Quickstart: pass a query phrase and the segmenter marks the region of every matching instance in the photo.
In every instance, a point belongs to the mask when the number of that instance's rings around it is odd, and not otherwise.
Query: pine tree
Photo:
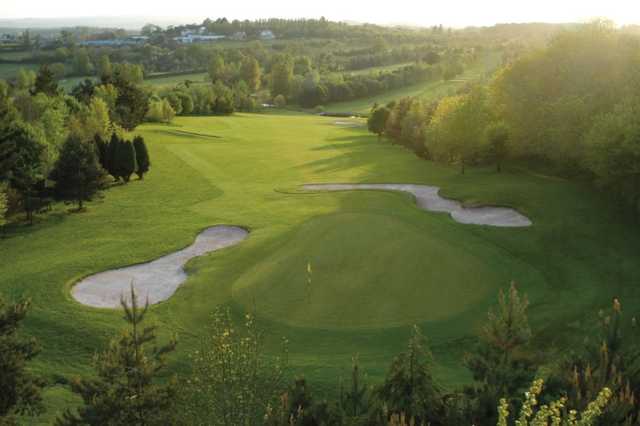
[[[50,69],[47,64],[41,66],[39,70],[35,81],[35,85],[32,91],[32,94],[44,93],[48,96],[57,96],[59,93],[59,89],[54,74]]]
[[[376,391],[377,396],[388,409],[388,414],[404,415],[413,420],[417,424],[437,423],[442,414],[442,404],[441,391],[432,374],[433,362],[431,353],[427,345],[426,339],[418,327],[414,326],[412,335],[409,341],[407,351],[397,356],[393,361],[384,382]]]
[[[113,132],[109,143],[106,150],[105,168],[109,174],[113,176],[117,182],[120,178],[117,172],[116,166],[118,161],[117,154],[118,149],[121,142],[119,136],[114,132]]]
[[[116,145],[115,154],[115,164],[112,166],[117,176],[121,178],[126,182],[129,182],[131,175],[136,172],[137,166],[135,148],[131,142],[120,138]]]
[[[72,384],[72,391],[80,395],[84,403],[75,413],[68,409],[57,421],[57,426],[86,425],[96,426],[123,425],[161,426],[176,424],[175,413],[175,400],[177,396],[177,388],[174,378],[167,383],[159,383],[158,377],[166,368],[166,355],[175,349],[176,343],[173,339],[165,346],[155,347],[156,335],[156,327],[143,327],[142,323],[147,313],[148,305],[141,309],[138,304],[137,297],[132,285],[129,302],[123,297],[121,302],[129,328],[113,339],[106,350],[95,357],[96,378],[76,379]]]
[[[133,141],[133,145],[135,150],[137,164],[137,168],[136,173],[141,181],[144,177],[144,175],[148,172],[150,168],[150,161],[148,152],[146,144],[143,137],[139,136],[136,136]]]
[[[495,408],[500,397],[508,396],[515,397],[521,394],[533,380],[536,369],[536,364],[532,353],[528,347],[532,334],[527,320],[527,310],[529,303],[526,296],[521,297],[514,283],[512,283],[507,293],[500,290],[497,309],[489,311],[487,323],[483,329],[478,343],[473,352],[466,355],[465,363],[476,381],[480,383],[480,387],[476,391],[482,417],[495,420],[498,414]]]
[[[98,161],[94,143],[84,142],[76,137],[69,137],[64,144],[59,157],[50,176],[56,183],[55,188],[56,192],[60,197],[78,202],[78,210],[83,210],[83,201],[90,201],[99,190],[101,186],[105,173]]]
[[[29,374],[26,369],[26,364],[38,354],[39,350],[36,340],[20,338],[17,333],[22,322],[26,316],[31,304],[28,300],[8,305],[0,297],[0,424],[5,425],[15,424],[15,415],[28,414],[36,414],[42,410],[40,392],[44,381]]]
[[[99,134],[94,135],[94,142],[98,158],[100,164],[104,170],[109,171],[109,144],[103,140]]]
[[[349,416],[356,418],[367,411],[368,402],[367,399],[367,389],[366,385],[362,383],[362,375],[359,366],[358,357],[354,356],[352,361],[351,384],[349,389],[341,392],[341,403],[343,411]]]

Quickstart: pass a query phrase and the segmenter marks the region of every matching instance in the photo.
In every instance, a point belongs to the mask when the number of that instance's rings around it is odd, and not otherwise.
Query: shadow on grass
[[[203,133],[194,132],[182,130],[161,130],[155,129],[151,132],[169,136],[173,136],[178,137],[194,139],[223,139],[221,136]]]

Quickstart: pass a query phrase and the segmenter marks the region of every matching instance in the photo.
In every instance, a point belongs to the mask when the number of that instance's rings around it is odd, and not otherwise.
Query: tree
[[[247,57],[242,61],[241,70],[241,79],[244,80],[252,91],[256,91],[259,90],[261,81],[261,75],[262,73],[259,62],[253,57]]]
[[[427,131],[429,142],[428,150],[433,154],[434,159],[447,162],[459,162],[461,171],[464,175],[466,165],[474,161],[480,151],[488,118],[488,113],[484,91],[480,88],[475,88],[468,94],[445,98],[439,102]]]
[[[141,181],[144,177],[144,175],[148,172],[150,168],[150,161],[148,152],[146,144],[144,138],[140,136],[136,136],[133,140],[133,144],[135,151],[137,164],[137,168],[136,173]]]
[[[100,56],[97,69],[97,74],[101,81],[104,83],[110,82],[113,74],[112,64],[108,55],[104,54]]]
[[[640,116],[640,102],[633,98],[623,100],[615,107],[613,111],[596,117],[592,128],[586,138],[586,145],[588,149],[585,153],[583,161],[584,165],[593,175],[597,185],[610,191],[634,209],[636,213],[640,211]]]
[[[502,165],[508,154],[509,131],[506,125],[502,122],[496,122],[488,126],[486,130],[486,135],[488,146],[489,154],[491,158],[495,163],[497,172],[501,172]]]
[[[3,228],[7,222],[6,218],[8,210],[8,203],[7,188],[5,184],[0,184],[0,228]]]
[[[71,92],[71,95],[75,97],[79,101],[86,105],[88,105],[92,98],[94,94],[95,90],[95,86],[92,80],[87,78],[74,87]]]
[[[74,71],[77,75],[84,76],[93,74],[94,68],[88,53],[86,49],[82,48],[84,49],[79,49],[75,52],[73,60]]]
[[[271,92],[272,96],[282,95],[286,97],[290,94],[292,79],[293,81],[293,62],[289,56],[281,56],[276,58],[271,68]]]
[[[7,181],[11,187],[19,191],[22,197],[24,209],[29,222],[33,224],[33,214],[35,206],[35,186],[44,179],[44,164],[43,159],[44,147],[38,143],[33,132],[24,126],[13,123],[6,127],[0,126],[0,181]]]
[[[35,80],[34,86],[31,92],[34,95],[39,93],[43,93],[48,96],[57,96],[59,92],[58,84],[57,83],[54,74],[46,63],[40,67]]]
[[[30,374],[27,370],[27,363],[33,359],[39,352],[39,347],[34,339],[26,339],[19,336],[18,331],[27,314],[31,304],[29,300],[22,301],[14,304],[7,304],[0,296],[0,390],[0,424],[7,425],[17,424],[15,416],[25,414],[36,414],[42,410],[40,390],[44,386],[44,381]]]
[[[149,109],[146,116],[147,120],[152,122],[169,123],[172,121],[175,116],[175,111],[168,100],[167,98],[159,100],[152,100],[149,105]]]
[[[218,53],[212,57],[209,66],[208,71],[211,82],[215,83],[220,80],[224,80],[225,70],[225,62],[223,57]]]
[[[369,131],[378,135],[379,142],[385,131],[390,112],[389,109],[383,106],[374,109],[368,118],[367,123]]]
[[[22,68],[19,69],[16,81],[16,88],[20,90],[31,90],[35,84],[36,78],[36,72]]]
[[[278,108],[284,108],[286,105],[286,98],[282,95],[277,95],[274,99],[274,105]]]
[[[433,361],[424,336],[418,327],[414,325],[407,350],[399,355],[393,360],[383,384],[376,389],[376,395],[388,409],[388,415],[402,414],[412,419],[417,424],[437,423],[442,414],[441,391],[432,375]]]
[[[136,153],[133,144],[129,141],[118,139],[115,149],[115,157],[111,166],[115,173],[114,177],[121,178],[126,182],[129,182],[131,175],[137,170]]]
[[[528,347],[531,337],[531,330],[528,323],[527,310],[529,303],[526,297],[521,297],[513,282],[506,294],[501,290],[498,299],[498,307],[489,311],[488,320],[480,335],[480,339],[473,352],[468,353],[465,358],[465,364],[472,374],[475,380],[480,383],[480,388],[477,393],[479,412],[478,417],[492,419],[497,418],[496,406],[499,398],[505,396],[514,396],[525,389],[533,379],[536,370],[533,356]]]
[[[142,327],[147,312],[148,304],[141,310],[132,286],[129,302],[123,296],[121,303],[129,328],[111,340],[107,349],[95,357],[96,378],[76,378],[71,385],[72,391],[82,398],[84,404],[75,413],[68,409],[57,421],[58,426],[94,425],[99,426],[136,425],[155,426],[176,424],[175,415],[175,402],[177,395],[176,379],[171,379],[166,383],[161,383],[159,377],[166,368],[166,355],[174,350],[176,346],[175,340],[171,340],[167,345],[156,347],[156,326]]]
[[[78,204],[78,210],[83,210],[83,201],[90,201],[98,192],[101,186],[105,173],[103,169],[99,163],[95,145],[91,142],[84,142],[80,138],[71,136],[67,140],[63,146],[59,157],[51,173],[51,178],[56,182],[55,186],[56,194],[62,198],[76,201]]]
[[[115,101],[114,114],[114,121],[126,130],[130,131],[134,130],[137,126],[143,122],[149,107],[148,97],[147,93],[133,84],[125,80],[116,78],[117,97]]]
[[[287,360],[286,341],[281,357],[273,360],[266,356],[263,333],[259,330],[252,315],[245,315],[243,327],[237,329],[228,309],[219,308],[215,311],[211,333],[202,341],[201,349],[192,355],[193,374],[186,384],[185,391],[185,403],[188,408],[187,413],[189,424],[242,425],[261,425],[270,404],[274,403],[285,386],[283,380]]]
[[[364,413],[366,413],[368,409],[368,388],[363,382],[362,374],[359,366],[358,357],[354,356],[352,359],[351,384],[350,388],[346,390],[341,390],[341,395],[340,400],[342,409],[348,417],[356,418]]]
[[[596,325],[584,340],[582,345],[577,346],[564,356],[553,370],[547,381],[550,392],[565,396],[570,405],[578,409],[586,409],[590,400],[594,399],[603,388],[608,388],[614,393],[602,417],[601,425],[636,424],[640,418],[640,407],[637,402],[637,396],[640,391],[640,371],[637,364],[640,359],[640,336],[637,330],[636,317],[626,320],[619,300],[615,297],[610,308],[599,312],[596,319]]]

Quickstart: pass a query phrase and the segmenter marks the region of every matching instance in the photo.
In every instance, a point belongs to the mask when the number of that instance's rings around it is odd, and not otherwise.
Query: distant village
[[[212,43],[224,40],[244,41],[248,38],[246,32],[240,31],[229,35],[225,35],[210,33],[205,26],[201,26],[194,29],[189,29],[181,30],[179,35],[172,37],[174,41],[180,44]],[[132,45],[143,45],[150,41],[150,36],[141,34],[135,35],[119,34],[119,36],[112,36],[101,38],[93,36],[78,40],[77,45],[84,46],[110,46],[114,47]],[[5,33],[0,35],[0,45],[13,45],[24,44],[26,38],[33,37],[28,30],[23,32]],[[42,48],[48,45],[59,44],[64,35],[50,33],[48,34],[37,34],[36,36]],[[257,38],[264,41],[273,40],[277,37],[271,30],[266,29],[259,32]]]

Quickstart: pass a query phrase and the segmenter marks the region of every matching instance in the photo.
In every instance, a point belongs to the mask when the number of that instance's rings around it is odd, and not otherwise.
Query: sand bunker
[[[198,235],[194,243],[188,247],[150,262],[146,263],[103,272],[90,276],[76,284],[72,290],[72,296],[80,303],[94,307],[109,308],[119,308],[122,295],[128,296],[132,281],[140,301],[144,302],[148,298],[150,305],[168,299],[187,278],[183,267],[190,259],[237,244],[248,236],[248,231],[242,228],[234,226],[215,226],[205,230]]]
[[[359,122],[353,121],[336,121],[335,120],[334,125],[346,127],[362,127],[365,125],[364,124]]]
[[[418,207],[435,212],[448,212],[455,221],[466,224],[487,225],[501,227],[524,227],[531,226],[532,222],[525,216],[511,208],[486,206],[480,207],[463,207],[460,202],[446,199],[438,195],[439,188],[434,186],[411,184],[307,184],[302,187],[308,190],[324,190],[329,191],[352,190],[387,190],[408,192],[415,196]]]

